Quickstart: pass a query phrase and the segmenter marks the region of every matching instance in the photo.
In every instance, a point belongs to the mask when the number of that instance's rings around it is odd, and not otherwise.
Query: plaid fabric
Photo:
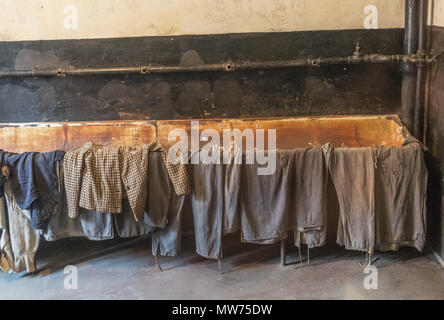
[[[162,151],[162,156],[167,170],[175,191],[178,196],[185,195],[189,194],[191,191],[190,180],[188,172],[184,162],[183,156],[181,155],[179,150],[176,151],[176,155],[180,160],[177,164],[173,164],[168,157],[169,149],[168,147],[163,147],[160,143],[156,142],[150,146],[150,151]]]
[[[120,213],[122,209],[122,197],[127,197],[136,221],[143,219],[144,210],[147,197],[147,180],[149,173],[148,152],[153,151],[162,151],[164,162],[177,195],[186,195],[191,191],[188,173],[184,163],[172,164],[168,158],[168,150],[164,148],[157,142],[137,148],[104,146],[88,142],[83,146],[66,153],[64,159],[64,179],[69,217],[74,218],[78,216],[79,207],[105,213]]]
[[[149,147],[145,145],[139,148],[123,147],[120,148],[119,153],[120,171],[123,184],[125,188],[125,192],[136,221],[142,220],[143,218],[145,206],[147,198],[147,185],[148,159]]]
[[[68,209],[68,217],[74,218],[78,216],[79,208],[80,192],[81,188],[84,169],[84,158],[89,149],[93,148],[93,143],[89,142],[81,147],[70,151],[65,153],[64,160],[64,181],[66,193],[66,197]]]

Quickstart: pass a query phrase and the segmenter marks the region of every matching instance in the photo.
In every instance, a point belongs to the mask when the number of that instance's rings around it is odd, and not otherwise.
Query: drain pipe
[[[401,106],[401,119],[409,131],[413,132],[414,119],[416,84],[416,65],[412,63],[404,63],[401,70],[403,74],[402,79]],[[418,4],[416,0],[405,0],[405,22],[404,45],[404,54],[408,55],[412,55],[416,54],[418,41]]]
[[[418,139],[422,141],[424,132],[425,102],[425,74],[426,72],[424,63],[417,63],[416,88],[416,95],[414,113],[414,123],[413,130],[414,136]],[[426,32],[427,18],[428,0],[419,0],[418,7],[418,48],[417,55],[423,57],[421,56],[426,56],[426,52],[425,48],[426,42]]]

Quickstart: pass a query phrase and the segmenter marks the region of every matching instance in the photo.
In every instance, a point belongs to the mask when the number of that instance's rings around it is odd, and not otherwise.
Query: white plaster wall
[[[365,16],[364,7],[368,5],[375,5],[378,10],[378,28],[402,28],[404,24],[404,0],[1,0],[0,5],[0,41],[68,39],[151,36],[253,32],[265,32],[311,30],[362,29]],[[69,5],[74,5],[77,9],[78,20],[77,29],[66,29],[63,22],[68,15],[64,13],[64,8]]]
[[[444,0],[429,0],[429,24],[433,25],[438,26],[444,27]]]

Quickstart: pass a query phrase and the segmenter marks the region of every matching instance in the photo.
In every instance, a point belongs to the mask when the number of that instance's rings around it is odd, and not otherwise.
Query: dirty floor
[[[405,248],[396,253],[380,253],[375,256],[378,276],[378,289],[368,290],[364,287],[365,274],[360,264],[366,258],[361,253],[351,252],[335,247],[314,249],[310,251],[310,264],[305,259],[306,248],[302,249],[304,265],[300,265],[297,249],[288,245],[287,267],[280,267],[279,244],[263,246],[243,244],[239,245],[237,239],[224,239],[225,257],[222,261],[222,274],[219,273],[217,261],[206,260],[193,253],[193,240],[186,236],[183,243],[184,252],[178,257],[160,257],[159,261],[164,271],[159,271],[151,254],[150,239],[94,241],[65,239],[52,243],[43,243],[37,257],[38,271],[34,274],[23,274],[17,275],[0,272],[0,299],[444,299],[444,271],[429,248],[419,254],[415,249]],[[71,274],[63,272],[66,265],[76,265],[78,273],[78,289],[64,289],[65,278]]]

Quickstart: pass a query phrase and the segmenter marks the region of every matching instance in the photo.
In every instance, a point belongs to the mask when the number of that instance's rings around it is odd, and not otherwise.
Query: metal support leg
[[[155,260],[156,266],[158,269],[159,270],[162,272],[163,271],[158,261],[158,259],[157,255],[153,256],[155,257]]]
[[[220,257],[218,260],[218,269],[220,274],[222,274],[221,259]]]
[[[281,262],[281,266],[285,266],[286,264],[286,239],[282,239],[280,243],[280,250]]]

